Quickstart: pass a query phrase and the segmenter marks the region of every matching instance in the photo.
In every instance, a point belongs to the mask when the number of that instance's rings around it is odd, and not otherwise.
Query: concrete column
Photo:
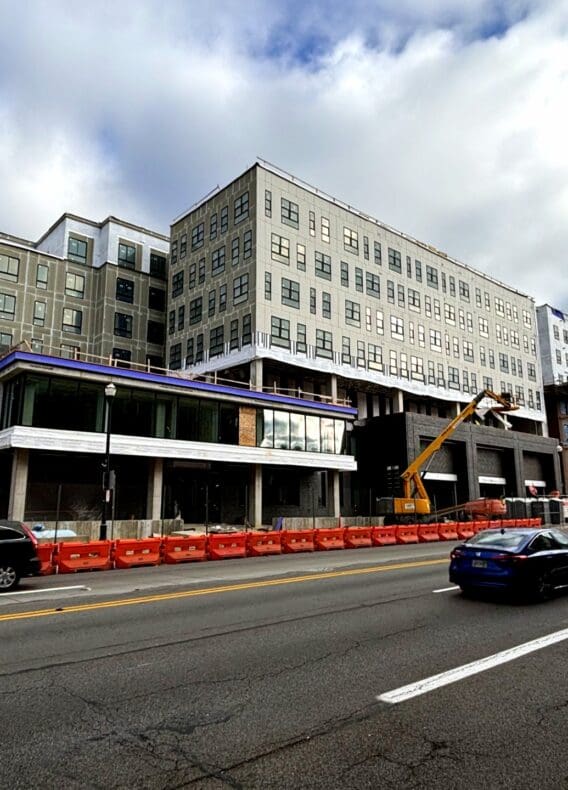
[[[252,386],[254,390],[258,391],[262,391],[263,381],[263,362],[262,358],[258,358],[252,360],[250,364],[250,377]]]
[[[451,407],[450,412],[450,414],[451,418],[452,418],[459,415],[463,408],[461,403],[457,402],[454,402]]]
[[[522,447],[517,442],[513,450],[514,459],[514,481],[516,490],[514,495],[523,497],[526,496],[525,476]]]
[[[332,373],[330,378],[331,394],[331,400],[333,404],[337,403],[337,375]]]
[[[341,515],[340,510],[340,474],[338,470],[333,470],[328,472],[329,488],[329,499],[332,505],[333,511],[333,516],[338,519]]]
[[[358,420],[365,420],[367,417],[367,398],[365,392],[357,392],[357,409],[358,413],[357,416]]]
[[[380,400],[378,395],[373,395],[372,398],[372,415],[370,416],[376,417],[380,416]]]
[[[249,513],[247,516],[249,521],[254,528],[260,528],[262,525],[262,466],[256,463],[251,470],[251,484],[250,488],[251,494],[249,498]]]
[[[28,473],[29,449],[15,448],[13,456],[11,477],[10,496],[8,510],[8,519],[18,521],[23,521],[25,511]]]
[[[163,473],[163,459],[157,458],[149,465],[147,504],[147,518],[154,520],[160,520],[162,516]]]
[[[396,389],[392,391],[393,413],[400,413],[404,412],[404,398],[402,390]]]

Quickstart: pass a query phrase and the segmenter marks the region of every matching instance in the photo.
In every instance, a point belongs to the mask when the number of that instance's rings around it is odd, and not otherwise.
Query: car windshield
[[[495,547],[500,549],[504,549],[510,551],[517,551],[526,541],[526,534],[511,532],[503,532],[496,530],[490,530],[478,533],[468,541],[468,545]]]

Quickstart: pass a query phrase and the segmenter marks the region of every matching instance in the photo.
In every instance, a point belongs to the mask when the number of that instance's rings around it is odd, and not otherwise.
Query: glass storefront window
[[[257,424],[259,446],[264,447],[274,447],[274,412],[269,409],[264,409],[259,413],[258,426]]]
[[[300,414],[290,414],[290,449],[295,450],[305,451],[306,438],[305,421],[305,416]]]
[[[198,432],[197,440],[205,442],[218,442],[219,424],[218,403],[214,402],[200,401]]]
[[[344,452],[345,436],[345,422],[342,420],[335,420],[335,454],[341,454]]]
[[[321,452],[320,427],[320,418],[313,416],[306,416],[306,451],[311,452]]]
[[[274,447],[277,449],[290,449],[290,416],[288,412],[274,411]]]
[[[321,428],[322,444],[321,451],[325,453],[335,453],[335,428],[333,419],[321,418]]]

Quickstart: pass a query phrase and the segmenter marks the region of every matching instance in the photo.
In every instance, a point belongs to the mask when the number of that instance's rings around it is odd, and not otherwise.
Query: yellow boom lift
[[[488,399],[494,401],[496,405],[488,406],[488,410],[499,412],[506,412],[518,409],[517,405],[512,401],[511,395],[504,393],[500,395],[486,389],[478,394],[415,459],[409,465],[401,476],[403,483],[403,497],[379,498],[379,514],[392,514],[396,516],[427,515],[431,513],[431,503],[423,482],[421,470],[425,463],[430,460],[435,453],[462,422],[474,414],[483,400]],[[462,505],[450,510],[458,510]]]

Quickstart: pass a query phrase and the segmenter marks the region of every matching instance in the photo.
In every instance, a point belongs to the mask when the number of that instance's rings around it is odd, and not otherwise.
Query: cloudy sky
[[[217,185],[228,182],[259,156],[381,220],[568,312],[568,13],[567,0],[219,0],[88,0],[0,0],[0,230],[35,240],[65,210],[100,220],[110,214],[165,232],[173,218]]]

